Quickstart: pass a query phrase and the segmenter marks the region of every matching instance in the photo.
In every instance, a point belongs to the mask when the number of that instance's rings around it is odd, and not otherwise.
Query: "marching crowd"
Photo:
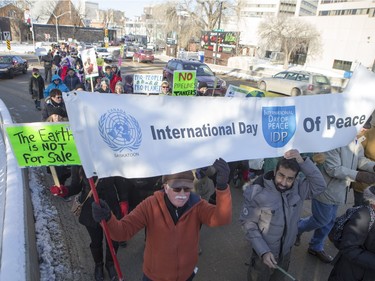
[[[302,155],[295,149],[289,150],[272,165],[257,172],[255,178],[246,178],[240,222],[252,249],[247,277],[247,281],[279,281],[284,279],[288,270],[293,246],[301,246],[301,235],[312,230],[313,234],[306,251],[324,263],[334,264],[328,281],[375,281],[375,275],[375,188],[375,129],[371,117],[352,143],[326,152]],[[49,188],[53,195],[67,198],[78,194],[78,201],[83,205],[78,221],[85,226],[90,239],[90,248],[94,263],[94,280],[104,280],[105,267],[111,280],[117,280],[117,273],[107,243],[103,254],[103,233],[100,222],[106,220],[115,252],[143,228],[146,232],[142,281],[193,280],[200,251],[199,242],[199,233],[202,225],[217,226],[232,223],[232,204],[230,186],[232,176],[231,165],[219,157],[212,166],[161,177],[159,190],[134,207],[129,208],[129,188],[133,185],[129,179],[118,177],[97,179],[95,184],[100,198],[100,205],[94,202],[88,181],[82,167],[75,166],[57,171],[60,183]],[[54,49],[41,59],[44,65],[44,80],[36,67],[32,71],[29,89],[37,110],[42,110],[42,120],[49,122],[67,121],[68,117],[62,98],[62,92],[77,90],[91,91],[91,84],[85,78],[82,62],[79,57]],[[127,94],[133,93],[132,76],[127,74],[123,79],[118,65],[107,65],[94,81],[92,90],[101,93]],[[360,206],[344,225],[338,254],[334,258],[324,250],[325,242],[336,221],[338,207],[346,202],[350,189],[354,190],[355,206]],[[300,217],[305,199],[311,199],[311,217]],[[170,95],[170,84],[163,80],[160,94]],[[208,87],[203,83],[198,86],[197,95],[203,95]],[[251,171],[250,167],[245,164],[245,171]],[[70,176],[70,185],[64,185]]]

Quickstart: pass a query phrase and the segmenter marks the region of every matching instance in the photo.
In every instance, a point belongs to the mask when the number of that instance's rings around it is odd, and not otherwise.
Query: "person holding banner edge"
[[[208,203],[196,194],[192,193],[194,177],[191,170],[170,175],[164,175],[162,179],[163,185],[163,190],[158,191],[143,201],[128,215],[119,220],[114,216],[106,203],[100,199],[100,204],[92,203],[92,214],[95,221],[99,222],[103,220],[107,221],[110,236],[114,241],[128,240],[143,228],[147,228],[146,246],[144,252],[143,281],[160,280],[191,281],[197,272],[198,248],[200,228],[202,223],[212,227],[229,224],[232,216],[232,204],[231,195],[228,183],[230,170],[226,161],[220,158],[215,161],[213,166],[217,172],[216,180],[217,200],[216,206]]]

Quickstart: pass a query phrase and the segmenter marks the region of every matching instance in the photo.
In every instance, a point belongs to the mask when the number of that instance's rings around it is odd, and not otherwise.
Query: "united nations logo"
[[[273,147],[278,148],[285,146],[291,139],[293,137],[296,130],[296,123],[295,106],[277,106],[273,107],[262,107],[262,127],[263,135],[268,144]]]
[[[125,149],[128,149],[129,151],[133,151],[139,148],[142,140],[142,134],[141,129],[136,119],[132,116],[128,115],[125,111],[118,109],[113,109],[106,113],[100,117],[98,126],[99,130],[101,136],[105,142],[113,151],[117,152],[121,152]]]

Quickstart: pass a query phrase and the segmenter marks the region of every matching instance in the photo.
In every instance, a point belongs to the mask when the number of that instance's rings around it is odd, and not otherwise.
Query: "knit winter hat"
[[[39,69],[38,68],[34,68],[33,67],[32,72],[39,72]]]
[[[172,188],[185,187],[192,188],[195,186],[193,185],[194,177],[192,171],[186,171],[178,173],[169,175],[164,175],[162,178],[162,183],[168,183],[168,185]]]

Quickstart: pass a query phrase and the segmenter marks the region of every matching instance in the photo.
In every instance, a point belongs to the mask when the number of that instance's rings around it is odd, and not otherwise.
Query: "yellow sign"
[[[20,167],[54,166],[75,165],[80,165],[80,159],[76,147],[69,123],[64,122],[58,123],[41,123],[16,124],[6,125],[6,132],[15,156]]]
[[[10,40],[6,40],[7,48],[9,50],[11,50],[11,47]]]

